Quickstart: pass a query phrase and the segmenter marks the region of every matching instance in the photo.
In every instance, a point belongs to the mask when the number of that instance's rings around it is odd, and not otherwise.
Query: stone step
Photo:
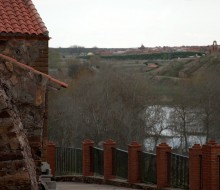
[[[42,181],[46,182],[51,181],[51,178],[41,178],[41,182]]]
[[[44,180],[42,179],[46,179],[50,178],[50,179],[54,176],[52,175],[41,175],[41,179]]]
[[[46,181],[46,183],[48,187],[49,190],[56,190],[56,182],[54,181]]]

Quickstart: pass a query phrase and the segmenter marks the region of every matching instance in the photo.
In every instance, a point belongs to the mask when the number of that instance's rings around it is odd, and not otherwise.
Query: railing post
[[[55,161],[56,157],[56,153],[54,152],[56,152],[55,148],[56,150],[55,144],[52,142],[48,142],[47,147],[47,162],[49,163],[51,170],[51,174],[54,176],[55,175],[56,167]]]
[[[162,143],[158,145],[156,149],[156,153],[157,169],[157,186],[158,188],[162,188],[169,187],[170,185],[170,169],[169,167],[171,159],[170,161],[170,159],[171,147],[165,143]]]
[[[220,151],[219,146],[215,141],[209,141],[208,144],[202,146],[202,166],[203,184],[203,190],[215,190],[219,189],[219,162],[218,155]]]
[[[201,169],[202,167],[201,162],[201,158],[202,150],[200,145],[199,144],[195,144],[192,148],[189,149],[189,189],[192,190],[199,190],[201,189],[202,177]]]
[[[105,142],[104,143],[104,179],[107,180],[114,179],[115,177],[115,175],[113,173],[113,169],[114,165],[113,160],[113,150],[111,149],[115,148],[116,144],[116,142],[111,139],[110,139]]]
[[[139,153],[141,150],[141,145],[135,141],[131,143],[133,144],[128,145],[128,182],[131,183],[139,183],[140,181],[140,164]]]
[[[83,168],[83,176],[92,176],[94,175],[94,171],[91,171],[91,168],[93,164],[92,161],[92,156],[94,155],[91,155],[91,147],[95,146],[94,145],[94,142],[91,140],[88,139],[84,141],[83,144],[82,150],[83,164],[82,162]]]

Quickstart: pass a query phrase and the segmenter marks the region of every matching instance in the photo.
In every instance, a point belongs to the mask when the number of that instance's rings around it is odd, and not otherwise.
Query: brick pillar
[[[113,174],[113,166],[114,168],[113,163],[114,165],[113,160],[113,150],[111,149],[115,148],[116,144],[116,142],[110,139],[105,142],[104,143],[104,178],[105,180],[109,180],[115,178],[115,176]]]
[[[200,145],[199,144],[195,144],[192,148],[189,149],[189,189],[192,190],[200,190],[201,188],[201,179],[202,181],[201,174],[201,158],[202,150]]]
[[[205,145],[203,145],[202,150],[202,166],[203,184],[203,190],[215,190],[219,189],[219,162],[218,155],[220,151],[219,150],[219,146],[216,142],[212,140],[213,141],[209,141],[209,143]]]
[[[141,145],[135,141],[131,143],[133,144],[128,145],[128,182],[131,183],[139,183],[140,181],[140,164],[139,153],[141,150]]]
[[[95,146],[94,145],[94,142],[91,140],[88,139],[84,141],[83,144],[82,150],[83,164],[82,162],[83,168],[83,176],[93,176],[94,174],[93,170],[92,172],[91,169],[93,165],[92,160],[92,156],[94,155],[91,155],[91,147]]]
[[[162,143],[158,145],[156,149],[156,153],[157,171],[157,186],[158,188],[162,188],[169,187],[170,185],[170,176],[169,169],[170,159],[171,147],[165,143]]]
[[[56,157],[55,152],[55,144],[53,142],[49,142],[47,145],[47,161],[49,164],[51,169],[51,173],[54,177],[56,169],[55,160],[55,155]]]

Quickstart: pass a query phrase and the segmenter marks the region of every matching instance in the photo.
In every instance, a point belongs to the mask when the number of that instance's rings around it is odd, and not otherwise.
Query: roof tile
[[[15,33],[26,34],[33,35],[31,34],[39,35],[43,35],[48,36],[48,31],[40,16],[31,0],[0,0],[0,33]]]

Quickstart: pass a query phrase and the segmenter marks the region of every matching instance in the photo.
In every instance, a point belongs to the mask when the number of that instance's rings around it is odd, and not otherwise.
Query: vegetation
[[[61,60],[59,51],[55,49],[50,48],[49,51],[49,67],[52,68],[53,68],[57,69],[61,67],[61,63],[60,65]]]
[[[84,77],[79,81],[70,86],[68,91],[64,93],[51,96],[50,105],[49,103],[50,110],[49,125],[54,127],[51,131],[51,138],[61,145],[70,145],[70,141],[72,146],[80,146],[82,140],[86,138],[94,139],[97,144],[104,140],[104,139],[113,138],[118,141],[120,146],[125,148],[127,143],[131,141],[134,138],[139,139],[143,139],[144,129],[143,127],[144,121],[141,116],[143,111],[142,108],[149,104],[149,87],[140,81],[142,80],[137,77],[131,76],[113,71],[109,71],[108,67],[101,73],[99,73],[94,76],[88,76]]]
[[[165,53],[161,53],[145,54],[140,54],[122,55],[116,55],[106,56],[102,56],[102,58],[107,59],[125,60],[149,60],[166,59],[170,59],[183,58],[187,58],[191,56],[202,56],[203,53],[201,52],[165,52],[167,53],[163,52]]]
[[[220,112],[220,88],[218,84],[220,80],[219,71],[220,58],[213,56],[208,56],[197,60],[172,62],[151,72],[139,74],[131,71],[127,71],[122,68],[115,67],[115,64],[108,64],[99,58],[95,58],[87,64],[82,64],[80,60],[72,60],[68,62],[69,72],[68,74],[72,81],[67,90],[56,92],[50,92],[49,105],[49,116],[50,138],[60,146],[71,146],[76,147],[81,146],[82,140],[89,138],[94,140],[97,146],[101,146],[103,141],[109,138],[115,139],[120,147],[126,149],[128,143],[134,140],[141,142],[146,149],[154,150],[154,147],[164,138],[173,140],[178,139],[173,145],[176,150],[183,153],[187,152],[189,147],[194,143],[203,143],[212,138],[219,140]],[[188,70],[191,75],[186,79],[178,78],[178,72]],[[82,74],[82,68],[89,70],[92,74]],[[178,82],[169,83],[166,79],[172,80],[173,77]],[[91,72],[91,67],[99,68]]]

